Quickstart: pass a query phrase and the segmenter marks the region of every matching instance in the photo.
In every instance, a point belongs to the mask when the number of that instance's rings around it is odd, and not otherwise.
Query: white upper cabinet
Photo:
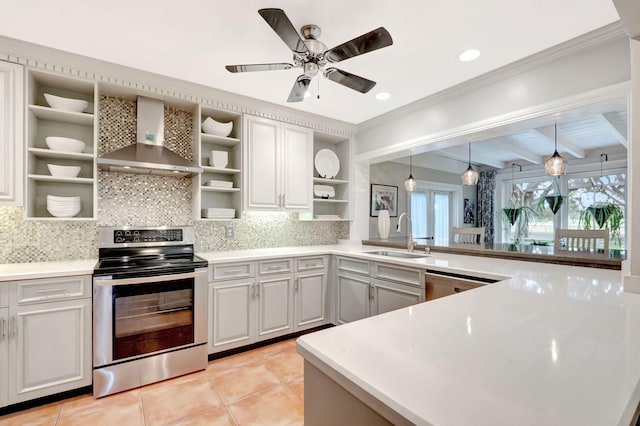
[[[1,154],[0,159],[0,205],[22,205],[23,199],[23,148],[24,144],[23,135],[23,97],[24,89],[23,69],[21,65],[0,61],[0,150]]]
[[[312,180],[311,176],[313,148],[313,132],[309,129],[255,116],[245,116],[244,128],[246,132],[245,166],[246,174],[245,206],[249,210],[269,210],[310,211],[312,207]]]

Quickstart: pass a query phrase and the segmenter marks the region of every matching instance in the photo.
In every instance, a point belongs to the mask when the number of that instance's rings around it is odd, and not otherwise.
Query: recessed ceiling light
[[[377,94],[376,95],[376,99],[381,100],[386,100],[390,98],[391,97],[390,93],[386,92],[381,92]]]
[[[467,49],[459,55],[459,60],[463,62],[468,62],[476,60],[480,55],[480,51],[477,49]]]
[[[309,98],[311,96],[311,92],[310,91],[306,91],[304,94],[304,98]]]

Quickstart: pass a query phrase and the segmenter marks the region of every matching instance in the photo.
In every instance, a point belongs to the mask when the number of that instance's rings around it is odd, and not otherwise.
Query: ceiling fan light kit
[[[359,92],[367,94],[377,83],[367,79],[334,67],[323,69],[329,63],[334,63],[380,49],[393,44],[391,36],[385,28],[381,27],[346,42],[331,49],[327,49],[326,45],[318,39],[322,31],[317,25],[306,25],[302,27],[299,34],[283,10],[274,8],[259,9],[258,12],[268,24],[291,50],[293,54],[293,64],[287,63],[228,65],[224,68],[233,73],[261,71],[284,70],[295,68],[303,68],[303,73],[295,81],[288,98],[286,102],[299,102],[305,99],[312,78],[321,72],[327,79]]]
[[[552,176],[558,176],[566,174],[567,160],[560,155],[557,150],[557,123],[554,127],[554,143],[555,149],[553,154],[545,163],[545,171],[547,175]]]

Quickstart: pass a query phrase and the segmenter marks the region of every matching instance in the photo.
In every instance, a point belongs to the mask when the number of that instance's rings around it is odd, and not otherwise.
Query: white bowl
[[[50,136],[45,138],[46,145],[52,150],[68,152],[83,152],[86,146],[85,142],[75,139],[63,137],[54,136]]]
[[[75,203],[80,203],[80,197],[78,196],[64,197],[59,196],[47,195],[46,197],[47,203],[58,203],[62,204]]]
[[[57,208],[47,205],[47,210],[52,216],[57,217],[74,217],[79,213],[81,209],[80,205],[75,206],[72,208]]]
[[[233,126],[233,122],[222,123],[215,120],[208,116],[202,123],[202,129],[204,133],[220,136],[226,137],[231,133]]]
[[[67,111],[78,112],[83,112],[88,106],[88,101],[80,99],[65,98],[46,93],[45,92],[44,96],[48,104],[53,108]]]
[[[81,166],[65,166],[61,165],[47,164],[49,170],[51,175],[57,177],[77,177],[81,169]]]

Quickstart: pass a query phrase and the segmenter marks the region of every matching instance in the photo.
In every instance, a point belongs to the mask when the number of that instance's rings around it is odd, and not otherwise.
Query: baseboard
[[[87,386],[51,395],[46,396],[0,408],[0,416],[2,416],[40,406],[59,401],[73,397],[80,396],[78,395],[92,394],[92,386]]]

